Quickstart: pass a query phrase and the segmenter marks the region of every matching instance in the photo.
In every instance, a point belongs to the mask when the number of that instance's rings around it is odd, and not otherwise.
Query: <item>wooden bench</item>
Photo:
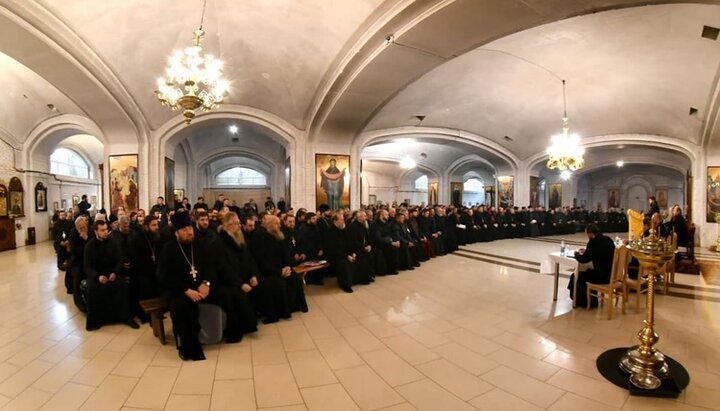
[[[314,265],[305,265],[301,264],[293,267],[293,271],[300,275],[304,282],[304,278],[307,273],[310,272],[323,269],[330,267],[329,263],[325,262],[325,263]]]
[[[158,338],[162,345],[166,345],[166,339],[164,325],[164,315],[168,310],[165,300],[161,297],[154,298],[142,300],[139,302],[140,306],[146,314],[149,314],[151,319],[151,324],[154,336]]]

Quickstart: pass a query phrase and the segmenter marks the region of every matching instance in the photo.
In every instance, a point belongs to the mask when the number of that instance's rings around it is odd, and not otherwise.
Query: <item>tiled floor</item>
[[[351,295],[330,286],[306,288],[311,311],[273,325],[261,326],[259,332],[237,344],[206,347],[207,362],[180,362],[172,345],[161,346],[147,325],[136,331],[120,324],[92,332],[84,331],[84,316],[77,312],[62,285],[62,274],[55,271],[52,245],[45,243],[0,254],[0,406],[4,410],[250,410],[261,409],[288,410],[570,410],[692,410],[720,408],[720,302],[658,295],[656,316],[660,350],[680,361],[690,372],[691,384],[678,400],[630,397],[627,392],[606,382],[595,369],[595,358],[606,349],[633,344],[645,312],[620,314],[610,321],[596,311],[572,310],[562,278],[559,301],[552,303],[552,276],[538,273],[543,256],[557,248],[557,243],[531,240],[507,240],[469,246],[464,254],[478,256],[490,262],[454,255],[433,259],[414,271],[378,279],[372,286],[358,286]],[[701,277],[678,275],[678,282],[704,287]],[[720,297],[720,289],[705,288],[704,294]],[[584,242],[582,234],[567,239]]]

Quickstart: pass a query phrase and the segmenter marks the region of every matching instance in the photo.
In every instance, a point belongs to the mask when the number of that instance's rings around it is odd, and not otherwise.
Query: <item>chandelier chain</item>
[[[566,91],[565,84],[566,82],[563,78],[562,82],[563,90],[563,103],[564,117],[567,118],[566,103]]]
[[[200,23],[199,28],[199,30],[203,31],[204,17],[206,9],[207,1],[208,0],[204,0],[203,2],[203,6]]]

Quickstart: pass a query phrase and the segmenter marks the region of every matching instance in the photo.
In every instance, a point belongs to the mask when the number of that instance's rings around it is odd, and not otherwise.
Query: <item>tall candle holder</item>
[[[672,244],[657,236],[654,227],[650,232],[650,236],[630,241],[628,248],[633,257],[639,261],[640,267],[640,273],[647,273],[647,290],[646,317],[644,321],[644,326],[637,334],[640,344],[629,349],[620,360],[619,365],[622,370],[630,374],[630,382],[641,389],[657,389],[661,384],[660,379],[669,376],[670,371],[664,355],[655,346],[659,340],[659,336],[654,330],[654,293],[657,271],[675,256]]]

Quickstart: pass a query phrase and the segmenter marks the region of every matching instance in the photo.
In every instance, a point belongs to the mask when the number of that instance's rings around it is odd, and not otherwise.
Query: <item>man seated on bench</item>
[[[95,238],[88,241],[84,253],[84,269],[87,280],[87,312],[86,327],[88,331],[97,329],[106,324],[116,322],[123,322],[135,329],[140,327],[133,319],[129,308],[128,287],[126,279],[119,274],[122,267],[121,255],[115,243],[109,240],[108,224],[104,220],[99,220],[94,223]]]
[[[211,292],[211,286],[216,278],[215,266],[212,256],[202,243],[195,239],[190,215],[186,210],[174,214],[171,218],[175,238],[166,243],[161,254],[158,265],[158,276],[161,292],[166,300],[171,317],[177,348],[181,359],[197,361],[206,359],[198,337],[200,331],[199,316],[199,303],[215,303],[214,296]]]

